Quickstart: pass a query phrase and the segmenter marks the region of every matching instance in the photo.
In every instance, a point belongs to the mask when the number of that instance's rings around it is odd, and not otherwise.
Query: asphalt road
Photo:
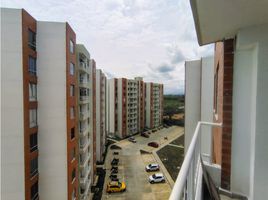
[[[106,174],[103,193],[102,199],[125,200],[163,200],[168,199],[171,191],[172,183],[171,185],[168,178],[167,179],[166,183],[150,184],[148,181],[149,175],[153,174],[153,172],[147,173],[145,170],[145,166],[150,163],[155,162],[160,159],[155,159],[155,154],[140,154],[140,149],[150,152],[155,152],[156,149],[152,147],[148,147],[146,143],[153,141],[157,142],[161,145],[159,148],[167,144],[172,140],[177,137],[183,132],[183,128],[172,126],[174,127],[165,128],[151,134],[150,138],[146,138],[139,136],[135,136],[137,143],[132,143],[126,140],[123,140],[115,144],[122,148],[121,150],[113,150],[109,149],[104,166],[106,170]],[[109,176],[111,167],[110,162],[114,157],[119,158],[118,173],[118,177],[120,181],[125,181],[127,188],[126,192],[120,193],[114,193],[110,194],[106,193],[106,186],[108,181],[110,181]],[[160,165],[160,171],[166,175],[167,171],[161,168],[162,165]],[[119,152],[119,155],[113,155],[114,151]],[[164,139],[166,136],[168,140]],[[170,177],[168,174],[167,177]]]

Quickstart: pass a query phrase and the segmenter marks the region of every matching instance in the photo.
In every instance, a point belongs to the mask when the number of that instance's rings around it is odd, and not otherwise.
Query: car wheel
[[[164,183],[165,182],[164,178],[161,182]]]
[[[150,181],[151,184],[154,184],[154,181]]]

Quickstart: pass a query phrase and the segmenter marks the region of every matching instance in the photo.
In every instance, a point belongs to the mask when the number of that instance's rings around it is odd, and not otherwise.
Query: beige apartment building
[[[117,136],[123,138],[143,131],[145,127],[149,128],[153,128],[158,127],[162,124],[163,108],[163,85],[154,83],[145,83],[141,77],[136,77],[135,79],[117,78],[110,79],[108,83],[109,102],[108,104],[109,118],[108,129],[109,135],[113,136]],[[152,84],[152,88],[148,87]]]
[[[146,83],[146,99],[145,104],[146,102],[146,109],[145,107],[146,113],[146,120],[145,120],[147,129],[148,128],[151,129],[161,126],[159,125],[162,125],[163,113],[163,84],[153,83]]]
[[[90,59],[90,55],[85,46],[81,44],[76,44],[76,66],[77,64],[76,71],[78,86],[76,91],[78,99],[78,106],[77,113],[79,132],[78,136],[79,138],[79,199],[83,200],[86,199],[91,198],[90,188],[94,180],[93,167],[93,142],[93,112],[93,98],[92,91],[96,88],[93,88],[94,84],[93,83],[94,70]]]

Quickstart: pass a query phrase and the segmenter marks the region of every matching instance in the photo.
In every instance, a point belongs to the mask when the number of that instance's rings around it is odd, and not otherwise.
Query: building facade
[[[92,126],[93,120],[92,121],[93,109],[92,101],[93,95],[91,94],[93,86],[93,69],[91,65],[90,59],[90,55],[84,45],[78,44],[76,47],[76,72],[78,84],[77,90],[78,103],[77,114],[78,118],[79,136],[79,195],[80,199],[86,199],[90,198],[90,188],[92,184],[94,176],[93,175],[93,161],[92,157],[93,153],[93,133]]]
[[[107,80],[105,74],[99,69],[97,69],[96,72],[96,156],[97,162],[102,162],[104,158],[106,139],[106,82]]]
[[[108,109],[109,111],[109,126],[108,131],[111,136],[117,136],[121,138],[124,138],[131,135],[142,132],[145,128],[149,128],[149,129],[161,126],[162,125],[163,109],[163,85],[154,83],[145,83],[141,77],[136,77],[135,79],[117,78],[110,79],[108,83],[109,105]]]
[[[39,147],[38,139],[40,136],[37,118],[37,113],[39,112],[38,97],[37,99],[38,75],[37,73],[39,69],[36,65],[37,59],[36,34],[37,32],[37,21],[23,9],[11,9],[1,8],[1,82],[2,86],[1,95],[1,109],[2,115],[1,138],[1,182],[4,183],[1,187],[1,197],[8,200],[13,199],[36,199],[39,195],[39,170],[38,166],[39,154]]]
[[[146,118],[145,122],[147,128],[152,129],[158,127],[162,125],[163,113],[163,84],[153,83],[146,83],[146,94],[145,92],[146,98],[146,102],[145,100],[146,106],[145,112]]]

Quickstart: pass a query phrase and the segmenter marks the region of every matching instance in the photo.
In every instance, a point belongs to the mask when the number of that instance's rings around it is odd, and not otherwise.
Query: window
[[[72,182],[75,180],[76,176],[76,169],[73,169],[72,174]]]
[[[37,85],[32,83],[29,83],[29,100],[32,101],[36,101],[37,99]]]
[[[30,124],[30,128],[37,126],[37,109],[30,109],[29,114]]]
[[[29,29],[28,32],[28,45],[31,49],[36,50],[36,33]]]
[[[76,157],[76,152],[74,147],[71,151],[71,160],[74,160]]]
[[[74,44],[72,40],[70,40],[70,53],[72,53],[73,55],[74,51]]]
[[[30,171],[31,177],[32,177],[37,174],[38,170],[38,157],[34,158],[30,161]]]
[[[75,115],[75,109],[76,108],[72,107],[70,109],[70,118],[73,119],[74,119]]]
[[[74,75],[75,73],[75,65],[72,63],[70,63],[70,75]]]
[[[35,200],[38,199],[38,181],[32,185],[31,190],[31,200]]]
[[[32,152],[38,149],[37,142],[38,140],[37,133],[33,133],[35,134],[31,134],[30,137],[30,152]]]
[[[75,200],[76,198],[76,189],[75,187],[72,193],[72,200]]]
[[[75,128],[71,128],[71,139],[75,138]]]
[[[34,58],[31,56],[29,56],[28,65],[28,70],[30,74],[36,75],[36,58]]]
[[[70,85],[70,96],[75,96],[75,86],[74,85]]]

